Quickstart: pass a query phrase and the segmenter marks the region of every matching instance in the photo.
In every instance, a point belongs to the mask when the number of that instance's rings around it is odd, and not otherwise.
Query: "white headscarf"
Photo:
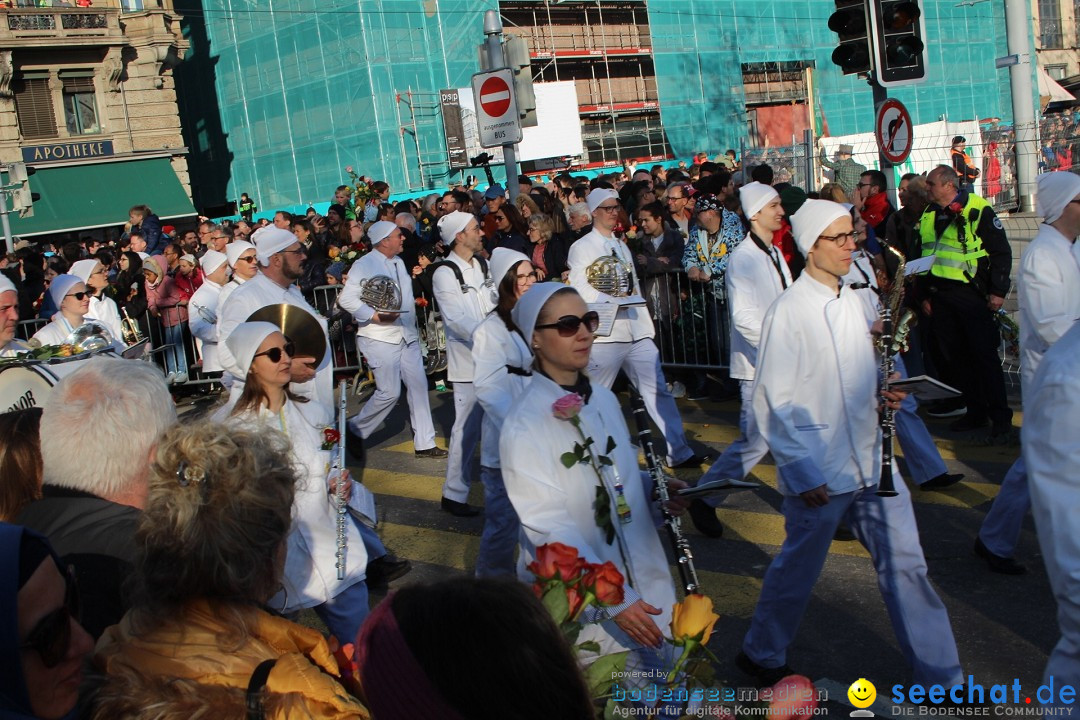
[[[297,236],[288,230],[269,225],[255,232],[252,236],[256,250],[259,263],[264,266],[268,265],[272,256],[299,242]]]
[[[255,246],[251,243],[246,241],[234,241],[226,246],[225,252],[228,260],[229,266],[233,268],[241,255],[248,250],[254,250]]]
[[[850,217],[849,212],[841,205],[832,201],[811,199],[806,201],[802,206],[790,219],[794,238],[800,250],[805,258],[825,229],[835,220],[845,216]]]
[[[1037,177],[1037,212],[1044,217],[1044,223],[1051,224],[1060,218],[1070,201],[1080,196],[1080,176],[1069,172],[1048,172]]]
[[[199,263],[203,271],[207,275],[212,274],[224,263],[228,262],[228,256],[224,253],[209,249],[204,254],[200,259]]]
[[[279,327],[273,323],[259,321],[261,322],[247,322],[237,325],[225,342],[230,351],[245,374],[248,372],[260,345],[270,334],[281,331]]]
[[[389,236],[394,230],[398,229],[397,224],[389,221],[380,221],[371,225],[368,230],[367,234],[373,246],[376,245]]]
[[[527,256],[520,252],[504,247],[497,247],[492,253],[489,264],[490,274],[493,281],[499,286],[508,271],[516,264],[522,261],[527,261],[531,262]]]
[[[69,274],[76,276],[86,284],[95,267],[101,263],[95,259],[85,259],[74,262],[70,269]]]
[[[15,286],[11,280],[4,273],[0,273],[0,293],[11,291],[18,292]]]
[[[79,277],[69,274],[62,274],[55,277],[50,284],[48,292],[56,308],[59,309],[65,297],[73,286],[83,282]]]
[[[594,212],[600,204],[609,199],[618,199],[618,194],[613,190],[602,188],[595,188],[587,196],[586,201],[590,214]]]

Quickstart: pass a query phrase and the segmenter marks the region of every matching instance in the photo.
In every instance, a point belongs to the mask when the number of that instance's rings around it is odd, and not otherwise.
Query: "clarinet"
[[[902,311],[901,304],[906,268],[906,259],[902,253],[886,244],[885,249],[897,257],[898,265],[889,291],[880,293],[881,306],[880,317],[882,324],[882,332],[876,343],[881,356],[880,367],[882,390],[886,392],[890,390],[890,379],[894,369],[894,357],[904,343],[911,316]],[[880,416],[880,425],[882,433],[882,448],[879,484],[876,494],[883,497],[894,497],[898,495],[895,489],[892,468],[894,455],[895,419],[895,411],[885,401]]]
[[[685,595],[701,594],[700,585],[694,565],[692,552],[688,541],[682,532],[680,518],[671,514],[666,505],[669,499],[668,480],[658,465],[652,443],[648,416],[643,399],[635,387],[630,384],[630,402],[632,411],[638,430],[638,436],[650,476],[654,482],[665,524],[676,558],[676,562]]]
[[[346,468],[345,445],[347,414],[347,402],[346,381],[342,380],[339,384],[338,431],[339,433],[337,457],[335,461],[339,473],[335,497],[337,542],[336,558],[337,580],[345,579],[346,565],[347,541],[346,527],[347,517],[346,483],[342,482]]]

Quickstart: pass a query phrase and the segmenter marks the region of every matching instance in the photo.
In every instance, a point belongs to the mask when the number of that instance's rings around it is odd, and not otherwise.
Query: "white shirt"
[[[596,290],[588,283],[586,272],[588,267],[600,257],[615,255],[628,266],[634,283],[632,295],[641,295],[642,289],[629,248],[621,241],[613,237],[604,235],[595,229],[574,242],[568,254],[569,284],[575,288],[586,303],[617,302],[616,298]],[[655,336],[655,330],[646,306],[629,306],[619,308],[610,336],[597,336],[595,343],[622,342],[631,342]]]
[[[878,424],[878,365],[862,300],[845,285],[838,294],[806,272],[774,302],[765,316],[752,395],[754,417],[778,465],[780,491],[793,496],[826,484],[829,494],[840,494],[875,485],[879,481],[881,436]]]
[[[222,367],[233,378],[232,393],[235,397],[242,388],[246,373],[237,366],[236,361],[225,342],[237,325],[246,321],[249,316],[263,307],[285,303],[294,305],[306,311],[316,319],[323,331],[326,342],[326,349],[314,379],[305,383],[293,383],[290,387],[296,393],[333,407],[334,401],[332,355],[326,321],[304,298],[300,290],[294,285],[284,288],[260,273],[237,289],[221,303],[218,316],[219,358]]]
[[[188,324],[192,335],[201,341],[202,368],[204,372],[217,372],[223,369],[219,360],[217,319],[222,286],[204,277],[203,284],[195,291],[189,301]]]
[[[42,346],[64,344],[73,332],[90,320],[89,316],[85,316],[82,322],[78,325],[72,326],[61,313],[57,312],[53,320],[33,335],[31,339],[40,342]],[[113,343],[113,349],[119,352],[124,349],[124,345],[107,332]]]
[[[532,373],[533,356],[519,332],[509,332],[501,316],[492,312],[477,328],[473,336],[474,385],[477,399],[484,411],[481,451],[481,464],[485,467],[500,468],[499,446],[500,430],[506,420],[512,403],[524,391],[532,377],[510,372],[508,366]]]
[[[793,283],[786,261],[776,247],[770,243],[766,245],[768,252],[762,252],[749,233],[746,239],[736,247],[729,258],[726,273],[727,293],[731,319],[730,337],[731,341],[730,374],[733,379],[753,381],[762,325],[766,311],[785,288]],[[783,276],[783,283],[774,263],[778,263]]]
[[[218,300],[218,308],[224,307],[226,301],[231,294],[248,281],[234,274],[229,281],[223,285]],[[218,341],[220,344],[224,340],[219,337]]]
[[[458,266],[462,273],[462,280],[466,287],[465,293],[451,268],[441,267],[434,271],[432,281],[434,293],[447,335],[448,379],[453,382],[473,382],[472,337],[477,327],[495,306],[494,285],[486,279],[477,259],[466,262],[455,252],[451,252],[446,260]]]
[[[337,299],[338,305],[353,316],[359,325],[357,335],[374,340],[395,344],[402,342],[411,343],[418,340],[415,307],[413,300],[411,278],[398,256],[388,257],[378,251],[377,247],[360,258],[351,266],[345,283]],[[376,311],[361,300],[361,282],[380,275],[388,276],[397,283],[402,299],[402,312],[391,324],[380,324],[373,322]]]
[[[1080,316],[1080,264],[1074,252],[1075,244],[1054,228],[1046,224],[1040,224],[1038,233],[1021,256],[1017,281],[1020,318],[1021,378],[1023,391],[1032,382],[1043,356],[1073,325]]]
[[[85,319],[95,320],[105,326],[114,339],[121,340],[123,336],[120,313],[116,304],[110,297],[91,297],[89,308]]]

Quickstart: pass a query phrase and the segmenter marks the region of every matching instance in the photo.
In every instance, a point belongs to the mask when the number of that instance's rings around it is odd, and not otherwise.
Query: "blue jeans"
[[[165,361],[167,374],[176,373],[187,373],[187,367],[185,351],[183,344],[183,324],[164,326],[164,342],[170,346],[163,353]]]
[[[480,542],[475,573],[477,577],[513,576],[515,572],[514,563],[514,552],[517,546],[520,523],[517,514],[508,498],[500,469],[481,466],[481,479],[484,489],[484,526]]]

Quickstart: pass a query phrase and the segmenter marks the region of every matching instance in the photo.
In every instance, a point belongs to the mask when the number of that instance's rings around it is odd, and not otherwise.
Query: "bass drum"
[[[27,409],[41,406],[50,390],[64,377],[80,367],[82,361],[94,356],[119,357],[114,351],[106,350],[81,356],[43,361],[32,361],[0,364],[0,412],[8,412]]]

